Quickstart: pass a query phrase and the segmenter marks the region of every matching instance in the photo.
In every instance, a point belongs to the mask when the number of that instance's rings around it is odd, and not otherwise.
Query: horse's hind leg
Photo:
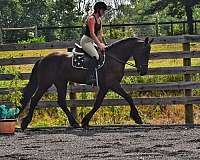
[[[21,100],[20,101],[21,104],[20,111],[18,114],[19,115],[22,113],[28,103],[35,92],[37,88],[37,84],[32,84],[28,83],[28,84],[23,90],[23,95]]]
[[[123,97],[129,104],[131,108],[130,115],[130,116],[137,124],[141,124],[143,123],[141,117],[139,115],[138,111],[135,106],[133,102],[133,100],[130,95],[127,94],[121,86],[121,85],[117,83],[110,88],[112,90]]]
[[[38,87],[34,95],[31,99],[30,107],[28,113],[28,115],[24,118],[22,119],[21,128],[23,131],[27,128],[28,125],[31,121],[32,120],[33,112],[35,108],[36,107],[38,102],[46,91],[51,85],[47,85],[46,83],[46,85],[42,87]]]
[[[57,82],[56,81],[55,85],[57,89],[58,95],[58,103],[59,105],[65,113],[67,115],[70,125],[75,128],[79,128],[80,127],[79,125],[69,110],[68,110],[66,102],[66,95],[67,85],[67,81],[63,81],[65,80]]]

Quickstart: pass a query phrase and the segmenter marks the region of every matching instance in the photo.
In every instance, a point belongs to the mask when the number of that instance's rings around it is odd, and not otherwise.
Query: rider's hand
[[[104,43],[101,43],[97,46],[99,47],[101,51],[105,51],[106,46],[105,45]]]

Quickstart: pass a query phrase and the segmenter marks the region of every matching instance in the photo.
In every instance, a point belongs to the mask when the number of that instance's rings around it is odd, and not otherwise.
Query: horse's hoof
[[[71,127],[75,128],[81,128],[79,124],[76,124]]]
[[[25,118],[22,119],[21,127],[22,131],[26,131],[24,130],[27,129],[28,123],[27,123]]]
[[[143,122],[140,116],[134,118],[135,123],[139,124],[143,124]]]
[[[74,128],[80,128],[80,125],[76,122],[72,123],[69,124]]]
[[[132,118],[135,122],[137,124],[143,124],[143,122],[137,111],[135,112],[131,111],[130,113],[130,117],[132,117]]]
[[[81,123],[82,128],[87,129],[89,128],[89,124],[85,122],[84,123],[84,118],[83,121]]]
[[[82,124],[82,128],[88,130],[90,126],[87,124]]]

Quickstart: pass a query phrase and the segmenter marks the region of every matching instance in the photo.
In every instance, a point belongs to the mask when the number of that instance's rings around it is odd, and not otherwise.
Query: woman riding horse
[[[89,74],[87,82],[88,84],[92,84],[96,82],[95,75],[94,77],[95,68],[97,65],[97,60],[99,60],[99,55],[93,44],[94,43],[99,47],[101,51],[104,51],[106,47],[103,41],[103,36],[102,27],[101,18],[104,14],[107,9],[107,5],[103,2],[97,2],[94,6],[94,13],[87,18],[85,26],[84,34],[81,39],[80,43],[84,51],[88,53],[92,58],[89,65],[88,70],[88,74]]]
[[[62,109],[65,113],[68,118],[70,125],[75,128],[80,126],[67,107],[66,99],[66,95],[67,87],[68,82],[73,82],[82,84],[86,84],[88,76],[87,70],[79,69],[72,67],[72,58],[71,54],[64,51],[54,51],[36,62],[32,70],[29,81],[23,91],[22,99],[20,101],[21,104],[20,113],[22,112],[30,101],[30,107],[27,115],[22,120],[21,126],[22,130],[25,130],[32,119],[34,110],[40,100],[45,92],[54,84],[57,89],[58,95],[58,104]],[[144,41],[138,38],[128,38],[119,41],[108,46],[105,52],[106,56],[105,63],[102,68],[98,72],[99,90],[95,101],[93,109],[83,118],[81,123],[82,127],[86,128],[89,126],[89,122],[97,110],[100,108],[104,98],[108,91],[111,90],[120,95],[129,103],[131,111],[130,112],[130,117],[138,124],[142,124],[142,121],[133,100],[131,96],[127,94],[121,86],[120,83],[124,75],[125,65],[131,56],[133,58],[138,72],[141,76],[146,74],[148,71],[148,64],[151,46],[152,41],[149,41],[147,37]]]

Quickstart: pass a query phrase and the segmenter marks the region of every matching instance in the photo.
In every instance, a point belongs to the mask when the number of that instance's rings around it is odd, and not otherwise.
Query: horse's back
[[[55,51],[57,52],[52,52],[50,53],[46,56],[41,59],[38,69],[38,76],[41,77],[45,77],[49,78],[49,80],[53,79],[57,76],[61,76],[58,74],[60,73],[66,68],[66,64],[68,66],[70,66],[70,62],[71,63],[69,55],[64,51]]]
[[[70,58],[68,57],[70,57],[70,53],[66,51],[53,51],[55,52],[50,52],[49,54],[44,57],[44,59],[53,58],[66,57]]]
[[[56,52],[52,52],[47,55],[41,59],[41,63],[57,63],[63,61],[68,61],[66,60],[70,58],[70,55],[65,51],[54,51]]]

